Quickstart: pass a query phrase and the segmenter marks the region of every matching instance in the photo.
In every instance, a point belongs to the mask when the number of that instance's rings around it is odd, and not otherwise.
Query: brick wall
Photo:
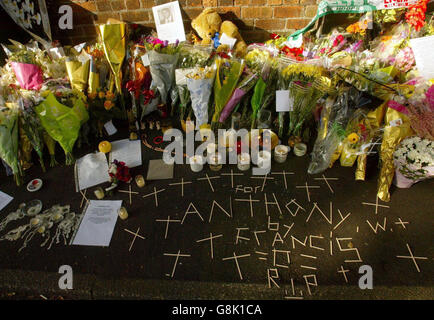
[[[288,34],[305,26],[316,13],[318,0],[179,0],[186,32],[191,30],[190,22],[205,8],[210,7],[215,8],[224,19],[233,21],[239,28],[244,39],[248,42],[264,41],[268,39],[270,33],[275,32],[282,34]],[[109,18],[115,18],[127,22],[141,24],[151,29],[155,27],[151,8],[156,5],[164,4],[173,0],[46,0],[50,13],[53,37],[60,40],[64,43],[77,43],[97,37],[95,25],[103,23]],[[57,23],[59,15],[57,10],[61,4],[68,4],[73,8],[74,16],[74,29],[70,31],[59,30]]]

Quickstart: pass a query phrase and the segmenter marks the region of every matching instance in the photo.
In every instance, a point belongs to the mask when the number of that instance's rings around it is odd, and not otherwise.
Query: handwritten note
[[[125,139],[112,142],[112,151],[110,155],[110,161],[116,160],[124,162],[130,168],[136,167],[142,165],[141,142],[138,140],[131,141],[128,139]]]

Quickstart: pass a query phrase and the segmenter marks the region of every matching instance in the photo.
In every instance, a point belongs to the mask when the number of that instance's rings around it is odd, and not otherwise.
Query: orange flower
[[[109,91],[106,93],[106,99],[110,100],[114,100],[115,96],[115,94]]]
[[[92,93],[88,93],[88,98],[92,100],[96,98],[97,94],[96,92],[90,92]]]
[[[114,105],[112,101],[108,100],[107,99],[104,103],[104,107],[106,110],[110,110]]]
[[[102,91],[101,90],[98,94],[99,98],[102,99],[105,97],[105,93]]]

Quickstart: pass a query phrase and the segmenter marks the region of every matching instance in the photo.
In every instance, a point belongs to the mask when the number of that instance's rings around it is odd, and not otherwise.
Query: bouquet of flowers
[[[425,139],[415,136],[404,139],[395,151],[393,155],[395,167],[396,167],[394,184],[395,183],[398,188],[408,188],[415,183],[427,179],[434,177],[434,142],[431,140]]]
[[[207,67],[203,68],[198,68],[193,72],[187,75],[187,86],[190,93],[192,104],[192,108],[194,112],[196,119],[196,129],[200,129],[201,125],[208,123],[208,107],[214,81],[215,75],[215,67]]]
[[[235,106],[239,104],[241,100],[255,85],[258,78],[257,75],[249,70],[246,66],[239,82],[239,83],[235,89],[231,97],[223,109],[220,116],[219,121],[220,123],[224,123],[230,115],[233,110],[234,110]]]
[[[416,86],[416,89],[413,95],[409,100],[409,103],[407,107],[408,114],[410,119],[412,128],[416,132],[419,137],[427,139],[434,140],[434,85],[431,85],[424,93],[425,89],[423,86]]]
[[[0,110],[0,156],[8,165],[12,170],[17,186],[21,185],[22,176],[22,172],[20,164],[18,158],[18,140],[18,107],[12,107],[14,108]]]
[[[66,164],[69,165],[73,163],[74,159],[72,155],[73,146],[79,135],[81,125],[86,122],[89,118],[86,108],[82,99],[77,99],[72,108],[58,102],[54,95],[50,93],[45,100],[38,105],[35,109],[38,116],[43,127],[51,137],[61,145],[66,155]]]
[[[266,63],[263,67],[261,75],[255,85],[252,98],[251,99],[251,104],[253,112],[251,116],[251,127],[252,129],[256,127],[257,118],[260,110],[264,106],[264,102],[270,103],[268,96],[274,93],[269,85],[267,89],[267,83],[272,83],[273,76],[277,75],[272,68],[271,63]]]
[[[225,59],[216,59],[216,79],[214,83],[214,95],[215,109],[214,114],[212,120],[212,127],[215,128],[218,126],[221,113],[228,102],[234,91],[243,71],[245,66],[244,61],[231,60]]]
[[[9,60],[14,71],[17,80],[19,84],[23,89],[30,90],[39,90],[43,82],[43,74],[42,70],[37,63],[34,53],[25,48],[16,51],[9,56]]]
[[[119,182],[123,182],[127,183],[131,182],[132,178],[129,169],[124,162],[121,162],[117,160],[115,160],[110,164],[108,172],[112,183],[112,185],[106,189],[106,191],[110,191],[114,189],[118,186]]]
[[[150,63],[150,70],[153,82],[160,94],[160,97],[163,104],[167,104],[168,94],[174,83],[175,77],[175,70],[179,57],[179,43],[169,44],[168,41],[164,41],[153,37],[149,36],[144,39],[144,45],[147,49]]]

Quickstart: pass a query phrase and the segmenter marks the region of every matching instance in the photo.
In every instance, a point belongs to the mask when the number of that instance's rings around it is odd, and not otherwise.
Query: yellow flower
[[[359,137],[357,133],[352,133],[348,135],[347,140],[352,144],[354,144],[358,142],[359,141]]]
[[[114,105],[112,101],[108,100],[107,99],[104,103],[104,107],[106,110],[110,110]]]
[[[102,91],[101,90],[98,94],[98,96],[101,100],[102,99],[105,97],[105,93]]]

